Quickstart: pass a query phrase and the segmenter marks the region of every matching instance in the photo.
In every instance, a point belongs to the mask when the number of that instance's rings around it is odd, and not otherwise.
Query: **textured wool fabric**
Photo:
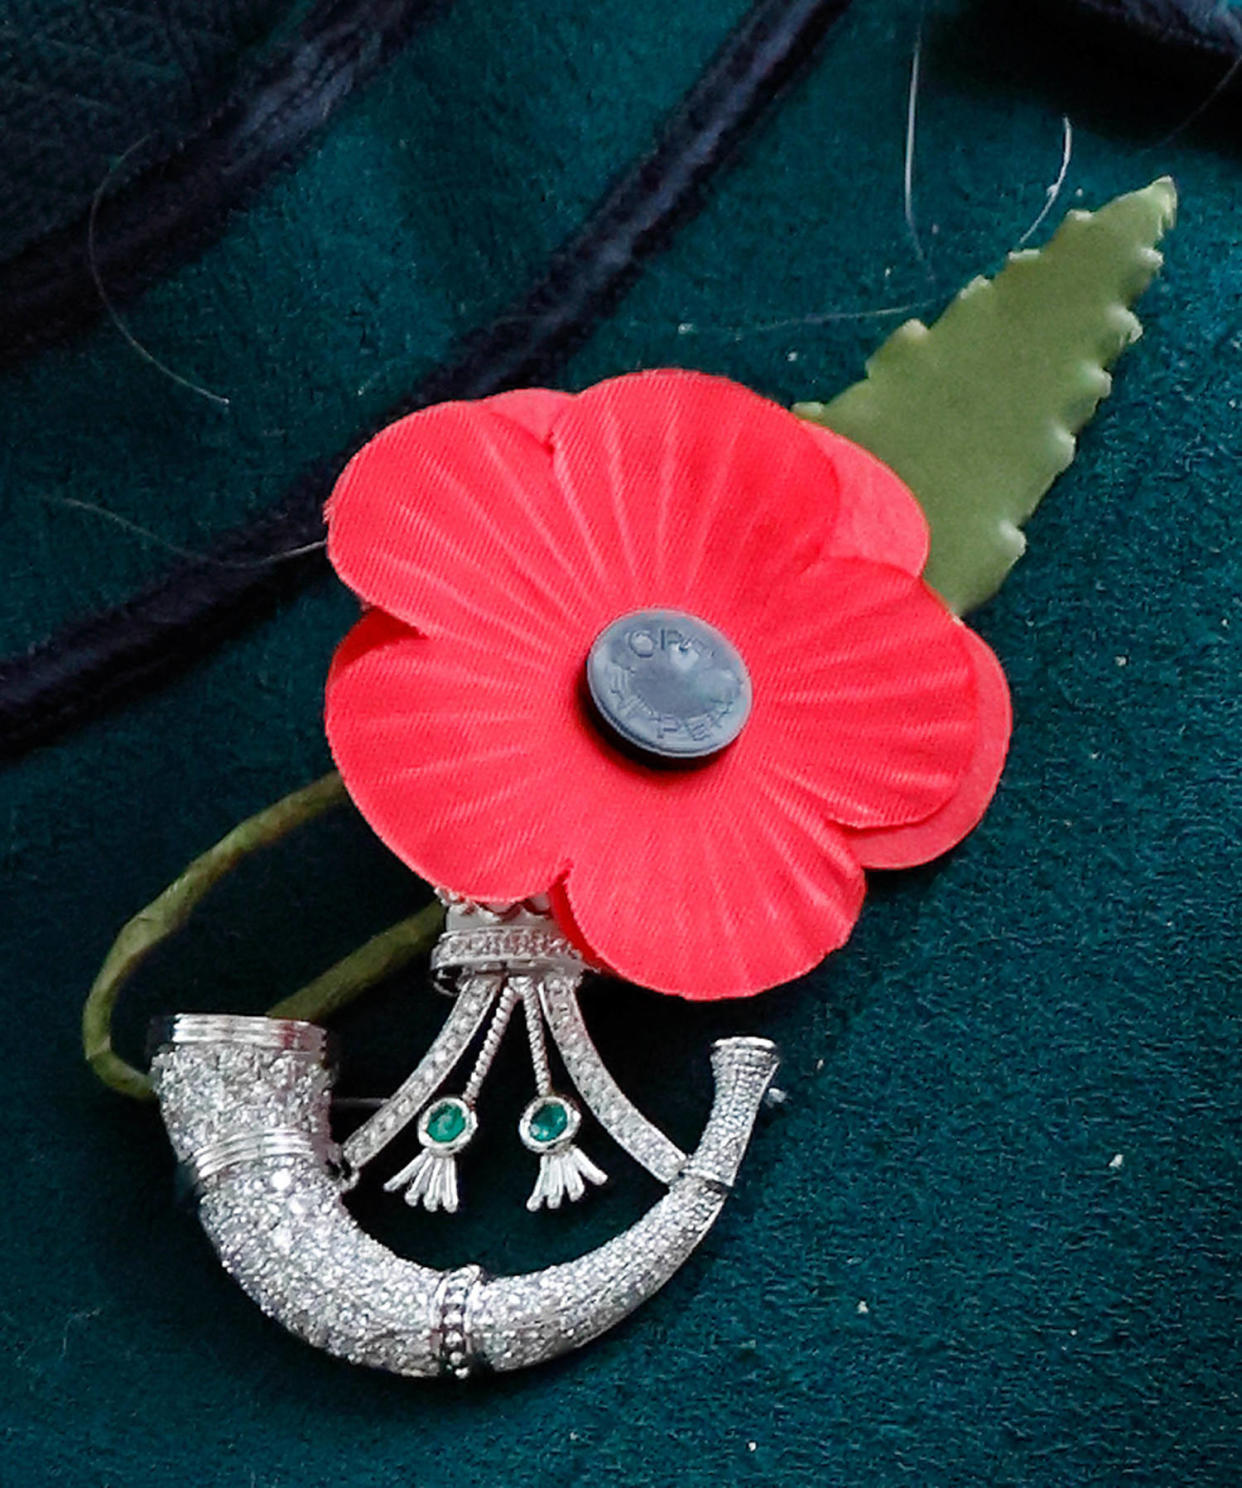
[[[173,1207],[171,1160],[155,1114],[100,1090],[78,1060],[79,1003],[118,926],[236,821],[328,766],[319,722],[325,669],[357,603],[327,583],[175,684],[0,775],[6,1057],[0,1482],[33,1488],[300,1488],[327,1485],[853,1488],[966,1485],[1234,1488],[1239,1476],[1238,849],[1238,405],[1242,398],[1237,128],[1211,112],[1163,144],[1203,97],[1065,42],[1041,48],[1010,4],[933,7],[922,56],[912,215],[928,271],[912,245],[901,185],[916,4],[858,3],[809,80],[749,146],[739,168],[568,369],[573,390],[631,368],[679,363],[725,374],[779,400],[832,397],[912,303],[931,316],[975,272],[992,272],[1044,205],[1069,111],[1076,146],[1061,204],[1098,203],[1169,170],[1182,191],[1182,217],[1111,395],[1029,529],[1030,553],[976,623],[1005,663],[1015,701],[1014,749],[984,824],[942,863],[879,883],[848,946],[787,993],[703,1008],[600,983],[585,994],[585,1013],[621,1085],[683,1145],[695,1141],[709,1102],[708,1043],[723,1032],[762,1032],[783,1044],[785,1101],[758,1130],[735,1195],[705,1247],[661,1294],[612,1335],[541,1372],[443,1389],[357,1372],[285,1338],[221,1274],[190,1213]],[[271,499],[309,457],[353,440],[463,328],[508,300],[645,138],[741,9],[699,3],[509,7],[463,0],[341,116],[300,168],[272,188],[211,253],[132,307],[133,333],[175,369],[232,398],[228,414],[161,377],[110,329],[7,375],[0,387],[4,474],[0,601],[6,653],[133,584]],[[141,975],[118,1037],[137,1058],[146,1015],[161,1008],[259,1009],[407,910],[424,891],[345,813],[249,865]],[[656,1188],[592,1145],[616,1181],[569,1215],[527,1215],[528,1170],[511,1131],[529,1074],[517,1046],[505,1050],[455,1221],[360,1195],[363,1221],[422,1260],[513,1270],[562,1258],[612,1235],[654,1199]],[[344,1093],[376,1095],[414,1065],[446,1009],[411,977],[341,1018]],[[106,508],[151,538],[65,500]]]
[[[623,169],[615,172],[591,210],[544,264],[532,283],[484,324],[459,337],[447,356],[420,376],[380,424],[412,409],[448,399],[478,397],[551,378],[641,271],[645,262],[701,204],[707,183],[759,119],[815,56],[816,43],[849,6],[851,0],[755,0],[661,122],[657,138]],[[180,553],[181,562],[127,600],[79,619],[22,657],[0,660],[0,754],[18,754],[100,714],[120,698],[167,681],[222,639],[322,572],[322,504],[343,457],[328,454],[304,467],[275,504],[221,535],[205,554]],[[220,397],[200,388],[200,394],[220,404]]]
[[[180,130],[216,109],[240,72],[297,5],[287,0],[98,0],[86,7],[78,0],[5,0],[0,7],[0,114],[5,148],[0,153],[0,258],[7,258],[40,235],[82,214],[109,175],[118,158],[144,142],[175,138]]]
[[[74,165],[99,172],[87,200],[53,231],[42,233],[11,258],[0,245],[0,366],[13,364],[48,346],[60,344],[125,304],[214,241],[276,171],[296,158],[357,87],[361,87],[429,17],[441,0],[320,0],[315,4],[286,5],[288,25],[276,27],[267,44],[230,58],[226,95],[187,120],[175,109],[155,127],[139,108],[116,116]],[[141,73],[143,60],[124,51],[115,59],[96,49],[99,19],[133,22],[113,28],[127,48],[154,35],[175,53],[189,28],[173,17],[100,4],[93,15],[60,18],[61,45],[78,40],[74,61],[105,87],[119,63]],[[49,115],[42,127],[51,132],[67,98],[78,107],[94,98],[62,91],[63,70],[45,60],[40,71],[44,86],[19,91],[24,110],[7,109],[0,90],[0,117]],[[34,185],[35,201],[42,201],[49,187]],[[31,173],[22,172],[22,190],[31,190]],[[38,52],[39,32],[27,40]],[[216,41],[228,56],[227,36]]]

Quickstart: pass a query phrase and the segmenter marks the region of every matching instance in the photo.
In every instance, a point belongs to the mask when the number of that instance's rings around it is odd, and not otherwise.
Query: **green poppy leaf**
[[[962,614],[993,596],[1026,546],[1020,528],[1075,453],[1077,434],[1112,386],[1107,368],[1140,334],[1140,324],[1129,308],[1147,287],[1163,260],[1155,246],[1174,221],[1178,197],[1167,176],[1136,192],[1116,198],[1097,212],[1071,211],[1045,248],[1013,252],[996,279],[975,278],[930,328],[914,319],[901,326],[868,361],[867,376],[828,404],[803,403],[793,410],[861,444],[890,465],[909,485],[924,507],[932,531],[926,578],[955,612]]]

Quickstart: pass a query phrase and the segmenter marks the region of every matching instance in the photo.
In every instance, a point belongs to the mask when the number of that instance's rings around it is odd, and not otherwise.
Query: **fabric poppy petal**
[[[976,742],[970,763],[956,791],[942,807],[921,821],[902,827],[850,833],[850,842],[865,868],[896,869],[928,862],[956,845],[975,828],[994,796],[1007,755],[1012,725],[1012,710],[1008,685],[1001,665],[989,646],[972,631],[962,628],[974,670],[977,699]]]
[[[328,556],[340,576],[361,598],[427,634],[462,640],[486,634],[494,646],[513,652],[562,648],[567,634],[583,647],[604,622],[600,608],[606,601],[577,548],[553,480],[549,450],[526,426],[537,406],[527,402],[519,419],[483,404],[450,403],[415,413],[382,431],[354,457],[339,480],[328,505]]]
[[[694,999],[746,995],[799,975],[847,938],[863,900],[863,866],[920,862],[946,849],[976,822],[996,784],[1009,732],[1008,695],[996,661],[917,576],[926,555],[926,524],[911,494],[878,460],[736,385],[696,373],[669,371],[620,378],[572,396],[539,389],[427,410],[382,433],[351,463],[329,505],[330,557],[372,610],[342,643],[328,680],[328,737],[350,793],[381,838],[422,877],[465,897],[495,903],[549,893],[560,921],[595,962],[650,987]],[[584,696],[583,665],[593,640],[612,619],[638,608],[685,609],[719,628],[739,648],[752,678],[754,705],[745,729],[725,751],[689,769],[660,769],[619,751],[595,723]]]
[[[607,585],[617,614],[645,606],[687,609],[715,623],[766,592],[771,584],[806,567],[827,547],[837,515],[839,484],[833,463],[797,417],[739,385],[698,373],[672,370],[632,375],[601,383],[572,398],[552,427],[553,471],[565,506],[564,522],[579,532],[596,584]]]
[[[839,557],[860,557],[895,566],[919,577],[926,565],[930,544],[930,531],[924,510],[911,490],[891,468],[861,446],[816,423],[807,420],[807,431],[833,461],[843,488],[848,491],[832,537],[831,553]]]
[[[468,648],[421,636],[382,611],[373,610],[355,625],[338,648],[327,681],[325,719],[330,748],[351,797],[378,836],[422,878],[477,900],[519,900],[546,890],[565,868],[564,782],[575,746],[590,747],[574,717],[573,677],[515,665],[487,645]]]
[[[802,975],[847,939],[861,909],[865,889],[862,871],[843,834],[812,811],[796,814],[759,791],[741,808],[697,816],[690,831],[667,812],[613,818],[609,829],[596,829],[553,896],[554,908],[565,930],[600,964],[626,980],[695,1001],[751,995]]]
[[[849,828],[895,827],[924,819],[952,798],[971,763],[977,737],[974,671],[964,628],[925,584],[899,569],[855,559],[832,558],[815,565],[783,599],[785,622],[768,626],[754,665],[760,679],[749,729],[762,733],[762,774],[817,795],[830,819]]]
[[[573,395],[560,391],[541,388],[521,388],[480,400],[480,405],[517,423],[542,443],[547,443],[553,422],[571,400]]]

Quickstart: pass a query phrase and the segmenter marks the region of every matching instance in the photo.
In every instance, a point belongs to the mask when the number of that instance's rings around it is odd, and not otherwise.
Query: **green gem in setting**
[[[532,1141],[544,1145],[554,1142],[565,1133],[570,1121],[569,1111],[564,1102],[552,1098],[539,1105],[528,1117],[528,1131]]]
[[[467,1125],[467,1115],[463,1106],[456,1102],[446,1100],[437,1105],[430,1113],[425,1126],[426,1134],[432,1142],[441,1145],[451,1143],[462,1135]]]

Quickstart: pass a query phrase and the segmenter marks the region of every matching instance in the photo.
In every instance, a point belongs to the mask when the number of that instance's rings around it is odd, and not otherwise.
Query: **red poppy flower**
[[[696,999],[753,993],[801,974],[847,939],[864,899],[863,869],[923,863],[957,843],[978,821],[998,781],[1010,730],[1008,690],[996,659],[920,579],[929,537],[919,504],[896,476],[867,452],[725,379],[662,370],[603,382],[576,396],[537,389],[419,411],[382,431],[348,465],[329,503],[329,555],[340,576],[370,608],[340,646],[327,683],[327,736],[349,792],[377,834],[423,878],[474,901],[514,901],[550,892],[557,919],[596,962],[639,984]],[[666,609],[700,618],[730,641],[750,674],[751,712],[735,741],[703,761],[657,765],[619,747],[594,718],[582,677],[594,642],[619,616]]]

